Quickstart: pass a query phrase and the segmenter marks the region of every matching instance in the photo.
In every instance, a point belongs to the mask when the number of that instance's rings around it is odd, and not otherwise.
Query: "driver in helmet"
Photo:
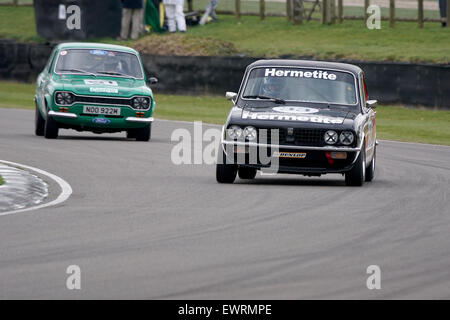
[[[273,77],[267,77],[265,78],[262,86],[260,95],[265,96],[276,98],[282,98],[281,93],[283,86],[282,79]]]
[[[104,65],[105,71],[108,72],[113,72],[124,73],[124,64],[121,60],[116,57],[108,57],[105,62]]]

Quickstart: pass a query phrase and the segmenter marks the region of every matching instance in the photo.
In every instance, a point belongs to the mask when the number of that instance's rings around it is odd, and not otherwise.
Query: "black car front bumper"
[[[361,150],[362,146],[352,147],[337,147],[327,146],[321,147],[289,145],[278,145],[254,143],[250,142],[232,141],[223,140],[221,143],[226,159],[226,163],[232,164],[236,164],[242,167],[248,167],[281,173],[293,173],[309,175],[317,175],[329,173],[343,173],[352,169]],[[302,158],[280,157],[273,157],[274,152],[301,154]],[[336,152],[347,155],[345,159],[332,159],[331,154]]]

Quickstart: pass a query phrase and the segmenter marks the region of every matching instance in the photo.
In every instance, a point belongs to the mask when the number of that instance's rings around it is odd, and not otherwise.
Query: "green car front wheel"
[[[48,116],[45,125],[44,135],[46,139],[55,139],[58,137],[59,129],[57,122],[51,117]]]
[[[151,122],[150,124],[144,127],[145,128],[136,129],[135,134],[136,141],[149,141],[151,137]]]
[[[44,136],[45,130],[45,120],[42,116],[40,112],[38,107],[36,105],[35,116],[35,134],[38,136]]]

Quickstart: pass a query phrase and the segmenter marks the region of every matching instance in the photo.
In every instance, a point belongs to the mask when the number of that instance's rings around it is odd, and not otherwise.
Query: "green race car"
[[[158,79],[151,77],[147,81],[139,55],[135,50],[124,46],[88,43],[64,43],[55,47],[44,69],[38,76],[35,100],[36,107],[35,124],[35,134],[50,139],[56,139],[60,128],[99,133],[108,133],[126,131],[128,138],[133,138],[139,141],[149,141],[151,136],[151,127],[155,105],[152,92],[148,85],[156,83]]]

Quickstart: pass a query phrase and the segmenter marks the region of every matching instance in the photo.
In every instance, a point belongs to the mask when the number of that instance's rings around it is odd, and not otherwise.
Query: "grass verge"
[[[448,130],[450,122],[450,111],[405,108],[401,106],[380,105],[377,109],[377,135],[379,139],[450,145],[450,131]],[[223,124],[231,105],[224,97],[212,96],[184,96],[156,94],[155,99],[156,103],[155,118],[189,121],[203,121],[208,123]],[[34,109],[33,97],[36,85],[11,82],[0,82],[0,108],[13,108]]]
[[[439,23],[431,22],[425,23],[423,29],[419,29],[416,22],[397,22],[394,28],[389,28],[387,21],[382,21],[381,30],[369,30],[362,20],[346,20],[343,24],[323,25],[316,21],[312,21],[295,26],[283,17],[266,17],[262,22],[256,16],[242,16],[240,20],[231,15],[220,15],[218,21],[204,26],[189,27],[187,33],[182,35],[152,34],[142,38],[139,43],[131,41],[120,42],[123,45],[138,46],[140,50],[154,52],[156,44],[162,52],[158,54],[209,55],[227,55],[239,53],[255,57],[276,57],[286,55],[309,57],[320,59],[355,59],[369,61],[400,61],[446,63],[450,63],[450,28],[442,28]],[[10,38],[25,41],[44,41],[36,35],[33,7],[18,7],[0,6],[0,38]],[[118,43],[115,39],[96,39],[95,41]],[[360,16],[364,9],[359,8]],[[417,10],[412,10],[415,16]]]

